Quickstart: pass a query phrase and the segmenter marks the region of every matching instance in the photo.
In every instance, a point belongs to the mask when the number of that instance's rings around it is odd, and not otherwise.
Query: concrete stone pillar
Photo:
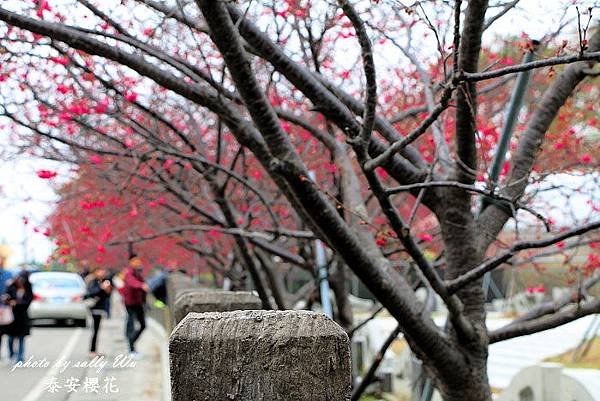
[[[239,292],[216,290],[212,291],[202,290],[185,290],[177,295],[175,301],[173,309],[173,316],[176,323],[180,322],[189,312],[197,312],[201,313],[208,312],[225,312],[239,310],[257,310],[262,308],[262,304],[259,297],[250,292]]]
[[[562,389],[562,378],[563,374],[562,371],[563,366],[558,363],[542,363],[538,365],[541,372],[541,399],[545,401],[564,401],[563,395],[561,391]]]
[[[345,401],[350,399],[351,371],[349,339],[342,328],[323,314],[307,311],[278,311],[252,310],[217,313],[189,313],[177,326],[171,335],[169,344],[172,391],[172,401],[213,400],[259,401]]]
[[[171,311],[173,310],[175,301],[177,297],[181,292],[185,290],[197,288],[190,277],[180,272],[174,272],[168,275],[166,280],[167,292],[167,302],[169,307]]]

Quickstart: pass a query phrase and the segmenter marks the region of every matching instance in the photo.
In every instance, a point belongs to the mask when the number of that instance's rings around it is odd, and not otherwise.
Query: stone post
[[[262,304],[259,297],[250,292],[237,292],[217,290],[212,291],[202,290],[185,290],[176,295],[173,310],[173,316],[176,324],[180,322],[189,312],[225,312],[239,310],[257,310],[262,308]]]
[[[167,301],[169,309],[173,311],[174,306],[177,296],[185,290],[197,288],[190,277],[180,272],[174,272],[168,275],[166,280],[167,292]]]
[[[307,311],[280,311],[250,310],[218,313],[189,313],[177,326],[171,335],[169,344],[172,388],[172,401],[234,400],[240,401],[345,401],[350,399],[351,371],[349,340],[343,329],[323,314]]]

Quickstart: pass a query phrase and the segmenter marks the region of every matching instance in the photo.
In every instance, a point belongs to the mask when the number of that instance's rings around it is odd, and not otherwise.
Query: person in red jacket
[[[142,276],[142,261],[136,254],[132,254],[129,259],[129,262],[124,277],[123,298],[127,313],[126,336],[129,345],[129,349],[132,357],[138,358],[139,354],[135,350],[135,343],[138,339],[145,328],[145,319],[144,306],[146,298],[146,293],[150,291]],[[136,330],[136,320],[139,326]]]

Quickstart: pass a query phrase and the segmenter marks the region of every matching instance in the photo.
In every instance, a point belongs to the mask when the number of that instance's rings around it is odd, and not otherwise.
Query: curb
[[[165,329],[156,320],[151,317],[146,317],[147,327],[153,331],[157,336],[161,338],[161,347],[160,356],[162,369],[163,371],[162,376],[163,380],[162,385],[163,395],[162,397],[163,401],[171,401],[171,397],[169,361],[168,346],[169,336]]]

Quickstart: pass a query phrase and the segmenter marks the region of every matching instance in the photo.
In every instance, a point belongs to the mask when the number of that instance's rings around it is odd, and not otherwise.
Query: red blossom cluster
[[[50,179],[55,178],[58,174],[57,172],[49,170],[38,170],[36,173],[39,178],[47,180]]]

